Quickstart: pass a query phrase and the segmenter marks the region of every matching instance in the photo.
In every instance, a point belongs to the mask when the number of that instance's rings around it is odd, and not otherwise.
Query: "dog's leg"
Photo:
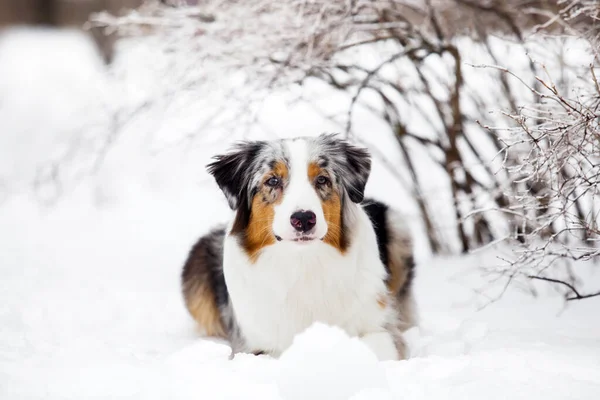
[[[375,332],[373,333],[369,333],[361,336],[361,340],[375,353],[380,361],[395,360],[400,360],[405,358],[405,346],[401,337],[395,338],[388,332]]]

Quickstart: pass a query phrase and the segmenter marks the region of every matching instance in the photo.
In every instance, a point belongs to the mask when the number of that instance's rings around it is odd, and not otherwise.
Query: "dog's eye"
[[[318,176],[316,180],[316,183],[319,185],[325,185],[329,183],[329,178],[328,178],[324,176]]]
[[[277,187],[280,183],[280,179],[276,177],[270,177],[265,183],[267,186],[272,187]]]

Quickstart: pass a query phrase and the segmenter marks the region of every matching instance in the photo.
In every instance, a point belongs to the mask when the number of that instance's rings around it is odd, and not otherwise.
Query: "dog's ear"
[[[369,151],[365,148],[357,147],[345,142],[344,143],[346,158],[346,169],[343,175],[349,197],[354,203],[359,203],[363,201],[365,189],[371,170],[371,157]]]
[[[238,144],[229,152],[222,155],[215,156],[213,162],[207,165],[208,172],[213,175],[218,185],[225,195],[232,210],[236,210],[240,205],[241,199],[247,197],[245,196],[252,174],[252,168],[253,162],[264,143],[262,142],[243,142]]]
[[[365,187],[371,171],[371,157],[369,151],[365,148],[354,146],[337,134],[322,134],[317,139],[320,146],[323,146],[324,153],[332,157],[336,174],[340,177],[341,181],[345,188],[351,201],[359,204],[364,198]]]

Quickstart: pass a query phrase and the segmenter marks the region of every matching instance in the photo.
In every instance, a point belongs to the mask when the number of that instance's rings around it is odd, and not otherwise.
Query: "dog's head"
[[[239,235],[242,243],[252,259],[263,247],[282,241],[295,242],[299,245],[307,245],[311,242],[321,240],[343,251],[346,245],[343,229],[343,215],[346,202],[360,203],[363,199],[365,187],[370,171],[370,155],[366,149],[356,147],[334,135],[327,134],[314,138],[302,138],[269,142],[263,141],[240,143],[229,153],[215,157],[215,161],[208,165],[208,169],[227,198],[231,208],[237,211],[231,234]]]

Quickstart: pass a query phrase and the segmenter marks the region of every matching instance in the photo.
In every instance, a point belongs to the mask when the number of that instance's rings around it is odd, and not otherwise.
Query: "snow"
[[[155,148],[137,147],[148,134],[171,131],[179,136],[207,116],[190,114],[193,93],[172,100],[173,108],[163,109],[164,103],[151,105],[134,121],[129,121],[100,170],[66,191],[49,207],[45,193],[32,195],[29,184],[36,177],[38,165],[62,153],[70,138],[94,134],[109,126],[108,111],[121,107],[133,110],[168,85],[168,80],[148,89],[152,75],[131,73],[142,66],[142,60],[121,60],[121,73],[104,71],[88,40],[74,32],[31,31],[22,29],[0,35],[0,309],[0,399],[204,399],[471,399],[596,399],[600,393],[600,298],[564,304],[561,297],[545,284],[536,285],[537,297],[511,286],[498,301],[494,301],[503,285],[490,283],[477,267],[497,263],[498,249],[465,256],[430,258],[418,243],[418,267],[415,288],[421,323],[406,334],[412,358],[401,362],[379,362],[365,345],[336,328],[317,324],[301,334],[279,360],[264,356],[240,355],[230,361],[227,343],[199,338],[183,304],[179,289],[179,272],[191,244],[214,224],[231,216],[223,197],[201,168],[208,158],[240,136],[238,131],[223,138],[218,130],[198,140],[192,150],[175,148],[155,153]],[[275,130],[288,123],[287,136],[305,129],[323,130],[313,111],[299,107],[306,120],[286,110],[280,101],[271,99],[265,107],[278,119],[270,122]],[[405,196],[400,187],[390,184],[381,166],[375,166],[368,193],[388,200]],[[589,265],[580,265],[580,274],[589,274],[590,285],[600,286],[600,278]],[[414,214],[408,209],[409,221],[416,226]],[[192,104],[197,107],[210,102],[210,98]]]
[[[378,364],[377,357],[368,347],[357,338],[351,338],[340,329],[326,326],[317,323],[296,338],[289,350],[282,354],[279,361],[279,371],[276,382],[283,398],[293,400],[310,398],[319,399],[347,399],[353,395],[367,389],[383,389],[387,387],[384,368]]]

